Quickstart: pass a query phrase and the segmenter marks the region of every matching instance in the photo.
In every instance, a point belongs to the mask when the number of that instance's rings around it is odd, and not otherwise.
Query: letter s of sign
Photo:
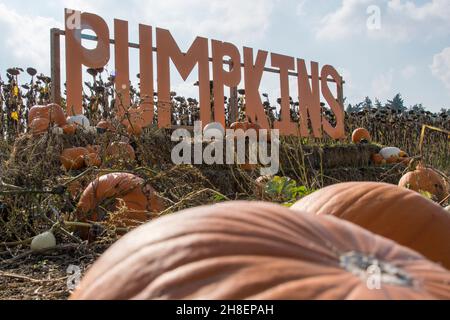
[[[70,276],[68,276],[66,284],[69,291],[74,291],[77,287],[79,284],[81,280],[81,270],[79,266],[73,265],[69,265],[66,271],[66,273]]]

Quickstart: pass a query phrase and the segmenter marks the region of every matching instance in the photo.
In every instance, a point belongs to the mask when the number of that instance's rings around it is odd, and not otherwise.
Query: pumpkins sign
[[[246,95],[246,117],[251,119],[263,129],[271,129],[262,103],[259,89],[264,72],[278,73],[281,96],[281,120],[274,121],[274,128],[279,130],[281,135],[289,135],[322,137],[323,132],[335,139],[345,138],[342,96],[343,79],[332,65],[319,66],[317,62],[308,63],[303,59],[246,47],[241,51],[232,43],[198,37],[193,42],[186,53],[182,52],[169,30],[139,24],[139,44],[130,45],[139,50],[141,91],[142,102],[136,112],[140,115],[139,127],[146,127],[152,124],[155,108],[158,108],[158,127],[163,128],[171,127],[171,98],[170,94],[171,78],[171,60],[185,82],[198,65],[200,120],[204,126],[212,122],[219,122],[225,129],[224,87],[235,88],[240,84],[244,84]],[[106,66],[110,60],[111,48],[110,30],[105,20],[98,15],[65,9],[65,32],[59,31],[56,36],[65,34],[67,101],[69,116],[82,114],[82,67],[101,68]],[[115,83],[118,96],[130,97],[129,58],[129,22],[114,19],[114,31]],[[86,29],[91,29],[96,35],[97,45],[95,49],[88,49],[82,46],[82,31]],[[290,115],[290,96],[299,98],[299,122],[294,122]],[[321,107],[321,97],[325,100],[334,115],[334,125],[324,116]],[[123,99],[121,108],[117,109],[117,116],[122,119],[126,110],[130,110],[130,99]],[[289,92],[289,77],[297,79],[297,92]],[[153,98],[155,90],[159,101],[156,107]],[[60,87],[59,73],[53,81]],[[54,59],[53,70],[59,70],[56,65],[58,59]],[[152,78],[154,69],[157,75],[157,79]],[[61,94],[55,90],[54,95]],[[214,103],[214,113],[211,112]],[[211,79],[213,84],[210,88]]]

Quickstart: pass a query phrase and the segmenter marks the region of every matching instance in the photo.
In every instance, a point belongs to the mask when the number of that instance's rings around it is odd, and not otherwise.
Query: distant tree
[[[405,111],[406,109],[405,105],[404,107],[404,102],[402,98],[400,93],[397,93],[392,100],[388,100],[387,102],[387,106],[396,111]]]
[[[346,108],[346,112],[349,113],[353,112],[353,106],[350,104],[348,104]]]
[[[362,103],[362,107],[365,109],[369,109],[369,110],[373,108],[373,104],[371,99],[367,96],[363,102]]]
[[[441,114],[445,114],[450,115],[450,109],[442,108],[441,107],[440,112]]]
[[[418,103],[420,104],[416,104],[412,106],[411,106],[410,110],[417,112],[421,111],[425,111],[425,109],[422,104],[423,103]]]
[[[374,103],[375,108],[380,109],[384,108],[383,107],[383,106],[377,97],[376,99],[375,97],[375,105]]]

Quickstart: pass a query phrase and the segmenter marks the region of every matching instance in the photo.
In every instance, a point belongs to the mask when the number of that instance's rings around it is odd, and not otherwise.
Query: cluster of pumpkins
[[[102,164],[102,159],[101,155],[103,154],[101,146],[96,145],[96,146],[79,147],[67,148],[62,151],[60,158],[61,163],[67,171],[74,170],[79,170],[88,167],[100,167]],[[112,142],[106,149],[104,153],[107,159],[120,159],[126,161],[131,161],[135,160],[136,156],[134,149],[128,142]]]
[[[372,163],[377,166],[382,165],[389,164],[402,163],[406,165],[412,160],[408,157],[407,153],[396,147],[383,147],[379,152],[372,155],[371,158]],[[358,128],[353,131],[352,136],[352,142],[356,144],[367,143],[371,142],[371,136],[367,129],[363,128]]]
[[[108,120],[101,120],[96,127],[91,126],[89,119],[83,115],[79,115],[66,117],[64,111],[60,105],[52,103],[47,105],[38,105],[31,108],[28,115],[29,129],[32,135],[37,136],[44,134],[50,130],[55,133],[70,135],[75,134],[78,129],[87,132],[93,132],[93,133],[110,131],[115,133],[116,129],[112,123]],[[131,113],[132,115],[129,119],[125,119],[122,123],[130,135],[138,136],[142,134],[143,128],[139,121],[139,117],[135,113]]]
[[[421,163],[419,163],[414,170],[407,173],[401,178],[398,184],[401,187],[407,188],[422,193],[429,193],[435,200],[440,201],[448,194],[449,186],[445,180],[437,171],[432,168],[428,167]],[[402,163],[408,165],[411,160],[405,152],[396,147],[386,147],[381,149],[379,153],[372,155],[371,160],[376,165],[399,163]],[[367,143],[371,141],[370,133],[364,128],[357,128],[352,135],[352,142],[356,144],[361,143]]]
[[[450,299],[450,214],[433,202],[410,190],[389,184],[370,182],[352,182],[334,185],[320,190],[302,199],[291,208],[265,202],[229,202],[189,209],[148,223],[125,235],[101,256],[89,270],[70,299],[225,299],[229,300],[254,299]]]
[[[66,117],[66,116],[62,108],[57,104],[47,104],[49,105],[35,106],[30,109],[28,116],[28,120],[30,132],[35,136],[43,134],[47,132],[51,129],[53,132],[62,133],[69,135],[75,134],[76,130],[79,128],[87,131],[92,130],[90,126],[89,121],[85,116],[79,115],[81,116]]]

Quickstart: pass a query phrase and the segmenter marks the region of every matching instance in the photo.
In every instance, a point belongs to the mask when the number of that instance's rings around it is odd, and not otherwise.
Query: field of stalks
[[[149,214],[149,220],[190,207],[229,200],[268,200],[288,205],[315,190],[337,182],[359,180],[382,181],[396,183],[407,168],[401,165],[388,165],[377,167],[370,163],[370,155],[384,146],[396,146],[412,157],[421,157],[424,162],[446,174],[450,175],[450,147],[447,133],[430,130],[425,133],[421,149],[420,144],[422,125],[428,125],[450,131],[450,116],[446,113],[435,114],[427,111],[397,111],[388,107],[363,109],[345,114],[347,139],[339,140],[283,137],[280,153],[281,166],[279,176],[272,179],[269,192],[261,191],[258,184],[259,170],[246,170],[239,166],[216,165],[212,166],[176,166],[171,162],[170,153],[174,143],[170,141],[170,130],[147,127],[139,137],[131,135],[115,119],[115,103],[114,76],[103,70],[87,70],[92,78],[84,86],[84,114],[94,128],[101,120],[111,121],[117,128],[117,132],[86,132],[79,130],[72,136],[62,135],[51,131],[35,138],[29,131],[28,112],[35,105],[47,105],[50,101],[51,79],[33,69],[12,68],[7,70],[6,81],[0,81],[0,264],[0,299],[65,299],[69,294],[67,268],[74,265],[79,267],[82,273],[124,231],[128,231],[128,224],[106,223],[94,224],[87,241],[74,230],[87,222],[79,222],[77,204],[85,188],[100,175],[116,172],[133,174],[151,184],[161,197],[163,210]],[[101,165],[77,170],[65,170],[61,165],[60,156],[64,148],[94,146],[100,146]],[[172,91],[171,95],[173,125],[193,126],[199,115],[199,105],[196,99],[183,97]],[[52,252],[35,252],[28,249],[33,237],[50,229],[55,235],[58,245]],[[110,159],[105,151],[112,143],[125,142],[132,146],[136,154],[133,159]],[[357,146],[351,144],[351,132],[358,127],[366,128],[370,132],[373,142],[367,145]],[[272,122],[280,117],[279,110],[280,99],[272,100],[266,93],[262,97],[268,119]],[[245,90],[239,90],[238,104],[239,120],[245,120]],[[131,86],[131,98],[133,108],[140,104],[139,88]],[[299,103],[291,99],[292,120],[296,121]],[[104,215],[121,216],[105,203]],[[226,98],[226,113],[227,125],[231,124],[229,113],[230,99]],[[323,105],[323,116],[333,121],[333,114]],[[158,97],[155,93],[155,122],[157,118]],[[29,81],[18,83],[28,76]],[[331,160],[324,159],[328,153]],[[63,98],[62,109],[66,107]]]

